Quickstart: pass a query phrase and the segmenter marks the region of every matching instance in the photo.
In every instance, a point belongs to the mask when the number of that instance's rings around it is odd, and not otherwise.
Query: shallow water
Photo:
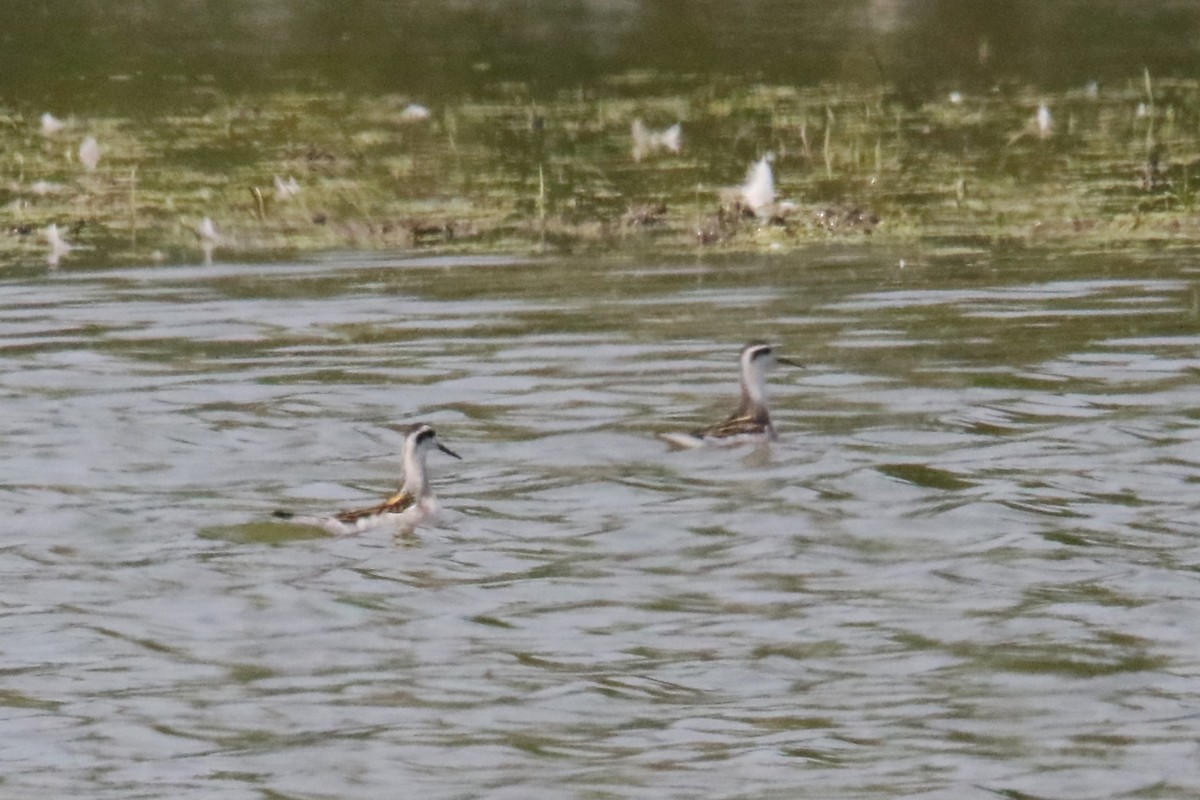
[[[1200,310],[1193,254],[1052,256],[1035,252],[934,254],[816,248],[790,257],[681,262],[335,257],[314,263],[12,272],[0,283],[0,397],[4,407],[0,556],[0,796],[370,798],[397,794],[434,798],[1199,797],[1200,529],[1196,516]],[[379,534],[337,539],[269,521],[272,508],[333,509],[375,499],[396,485],[400,439],[387,424],[428,420],[464,461],[431,455],[431,471],[448,520],[398,541]],[[807,366],[771,376],[779,442],[770,447],[674,452],[652,434],[714,420],[730,410],[739,345],[764,337]]]

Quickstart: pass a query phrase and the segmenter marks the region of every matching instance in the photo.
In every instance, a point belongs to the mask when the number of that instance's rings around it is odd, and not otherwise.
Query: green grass
[[[1200,170],[1200,81],[1157,82],[1134,75],[1127,85],[1053,95],[1028,88],[1002,88],[981,96],[935,97],[920,105],[881,89],[726,85],[633,75],[536,103],[522,86],[498,86],[487,96],[436,107],[428,121],[405,120],[403,98],[286,93],[248,98],[226,97],[206,88],[186,91],[172,108],[135,118],[70,118],[64,131],[49,137],[40,134],[40,109],[0,109],[0,198],[6,211],[0,265],[44,265],[47,249],[42,230],[54,221],[76,247],[63,264],[194,262],[201,257],[195,228],[208,215],[222,235],[217,258],[254,261],[338,249],[493,251],[777,251],[819,240],[887,239],[947,248],[1022,243],[1090,249],[1191,241],[1200,231],[1195,199]],[[789,214],[766,223],[728,208],[728,189],[741,183],[751,162],[772,151],[778,194],[796,204]],[[633,159],[629,124],[637,116],[655,129],[683,122],[683,151]],[[88,134],[98,137],[103,156],[96,172],[86,172],[75,154]],[[294,198],[277,198],[274,178],[295,177],[303,189]],[[1043,101],[1054,115],[1050,135],[1039,135],[1033,117]]]

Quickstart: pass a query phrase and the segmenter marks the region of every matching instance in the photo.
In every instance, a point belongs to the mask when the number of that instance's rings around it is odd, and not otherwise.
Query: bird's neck
[[[762,370],[757,369],[752,365],[746,365],[743,370],[741,385],[741,406],[743,411],[747,413],[766,408],[767,402],[765,376]]]
[[[425,471],[424,459],[414,446],[406,444],[403,461],[404,475],[403,491],[415,497],[424,496],[428,490],[428,483]]]

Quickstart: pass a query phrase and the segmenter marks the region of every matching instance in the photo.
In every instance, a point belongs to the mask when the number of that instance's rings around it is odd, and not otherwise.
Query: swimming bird
[[[708,444],[730,444],[751,441],[774,441],[777,437],[769,415],[766,393],[766,374],[778,364],[800,367],[799,363],[776,355],[772,346],[765,343],[751,343],[743,348],[739,359],[740,369],[741,399],[735,411],[724,421],[714,425],[684,433],[662,433],[661,437],[678,446],[690,448]]]
[[[429,450],[435,448],[457,459],[462,457],[438,441],[435,430],[427,424],[417,423],[400,429],[405,433],[403,456],[403,482],[399,490],[381,503],[370,507],[342,512],[326,517],[300,516],[288,511],[275,511],[273,516],[299,524],[319,527],[334,535],[348,535],[385,527],[395,533],[408,532],[422,522],[430,519],[438,514],[440,507],[431,490],[426,473],[426,457]]]

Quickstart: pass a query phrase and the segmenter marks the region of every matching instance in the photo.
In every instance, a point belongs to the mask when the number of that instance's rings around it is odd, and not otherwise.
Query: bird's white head
[[[397,427],[397,429],[405,435],[405,446],[406,454],[426,453],[431,449],[437,449],[457,459],[462,459],[459,455],[447,447],[441,444],[433,427],[424,423],[416,423],[409,425]]]
[[[457,459],[462,459],[459,455],[442,444],[438,441],[436,431],[426,423],[417,423],[398,427],[394,428],[405,435],[405,441],[403,458],[404,466],[404,489],[419,496],[427,495],[428,484],[425,472],[425,457],[429,450],[437,449]]]
[[[756,405],[764,405],[766,396],[765,382],[766,374],[780,364],[798,367],[803,366],[794,361],[777,355],[772,345],[756,341],[744,347],[740,356],[742,389],[745,398]]]

